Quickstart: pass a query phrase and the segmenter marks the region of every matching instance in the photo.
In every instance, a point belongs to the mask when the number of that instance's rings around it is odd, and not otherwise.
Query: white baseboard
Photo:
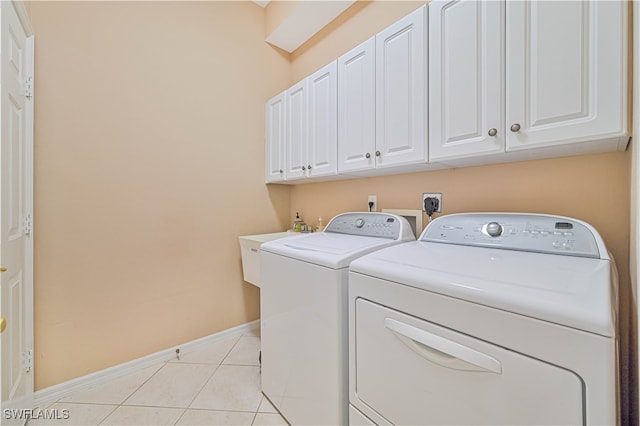
[[[241,335],[249,331],[259,328],[260,319],[207,336],[133,360],[58,384],[34,392],[34,407],[43,408],[56,401],[73,393],[108,382],[154,364],[168,361],[176,357],[176,349],[180,349],[180,354],[183,355],[196,350],[201,346],[232,337]]]

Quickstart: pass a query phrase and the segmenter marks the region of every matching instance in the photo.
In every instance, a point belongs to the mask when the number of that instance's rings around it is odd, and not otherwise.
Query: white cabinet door
[[[435,161],[498,153],[503,152],[505,136],[504,127],[504,1],[489,1],[459,0],[451,1],[437,0],[430,3],[429,9],[429,161]]]
[[[368,40],[342,56],[338,60],[338,171],[343,172],[371,169],[375,167],[375,42],[375,36]]]
[[[426,76],[426,22],[427,6],[422,6],[417,10],[376,35],[376,167],[381,168],[403,164],[413,164],[427,161],[426,132],[426,101],[427,97]]]
[[[286,112],[285,121],[285,137],[286,155],[285,162],[286,166],[285,171],[285,176],[287,180],[304,177],[306,173],[307,163],[307,87],[307,80],[303,80],[286,91],[285,108]]]
[[[623,1],[513,1],[506,4],[507,26],[506,34],[507,58],[507,100],[506,111],[507,151],[565,144],[617,137],[626,132],[627,109],[627,2]]]
[[[285,176],[284,172],[285,144],[285,91],[268,101],[265,108],[265,160],[266,182],[275,182],[284,180]]]
[[[337,173],[337,69],[336,60],[316,72],[307,78],[308,83],[308,108],[307,167],[307,176],[312,177],[329,175]]]

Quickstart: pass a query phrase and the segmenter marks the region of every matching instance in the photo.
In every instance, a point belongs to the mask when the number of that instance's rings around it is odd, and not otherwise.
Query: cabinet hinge
[[[25,79],[25,96],[30,100],[33,96],[33,77],[28,75]]]
[[[29,213],[24,216],[23,223],[23,228],[24,234],[25,236],[29,236],[31,235],[33,226],[32,221],[32,217],[31,213]]]
[[[25,373],[28,373],[32,371],[33,367],[33,350],[31,349],[27,351],[22,353],[22,365]]]

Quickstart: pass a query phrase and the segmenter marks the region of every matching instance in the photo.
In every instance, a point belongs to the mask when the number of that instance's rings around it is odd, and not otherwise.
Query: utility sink
[[[241,249],[242,264],[243,270],[244,280],[260,288],[260,247],[262,243],[277,239],[300,235],[302,235],[298,232],[286,231],[285,232],[240,236],[239,238]]]

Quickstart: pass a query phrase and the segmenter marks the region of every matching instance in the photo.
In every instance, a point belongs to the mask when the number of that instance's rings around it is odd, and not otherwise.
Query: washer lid
[[[261,251],[277,254],[335,269],[346,268],[356,258],[382,248],[401,242],[400,241],[383,238],[359,236],[326,232],[308,234],[269,242],[262,244]]]
[[[345,268],[356,258],[369,253],[375,250],[406,241],[414,241],[415,237],[407,220],[403,217],[387,213],[367,212],[351,212],[337,215],[329,223],[323,232],[303,235],[265,243],[261,245],[261,251],[273,253],[336,269]]]
[[[350,266],[350,271],[375,277],[479,304],[610,337],[615,337],[617,296],[617,276],[612,262],[608,260],[467,246],[417,241],[383,249],[356,260]],[[457,312],[453,315],[464,315],[464,312]]]

